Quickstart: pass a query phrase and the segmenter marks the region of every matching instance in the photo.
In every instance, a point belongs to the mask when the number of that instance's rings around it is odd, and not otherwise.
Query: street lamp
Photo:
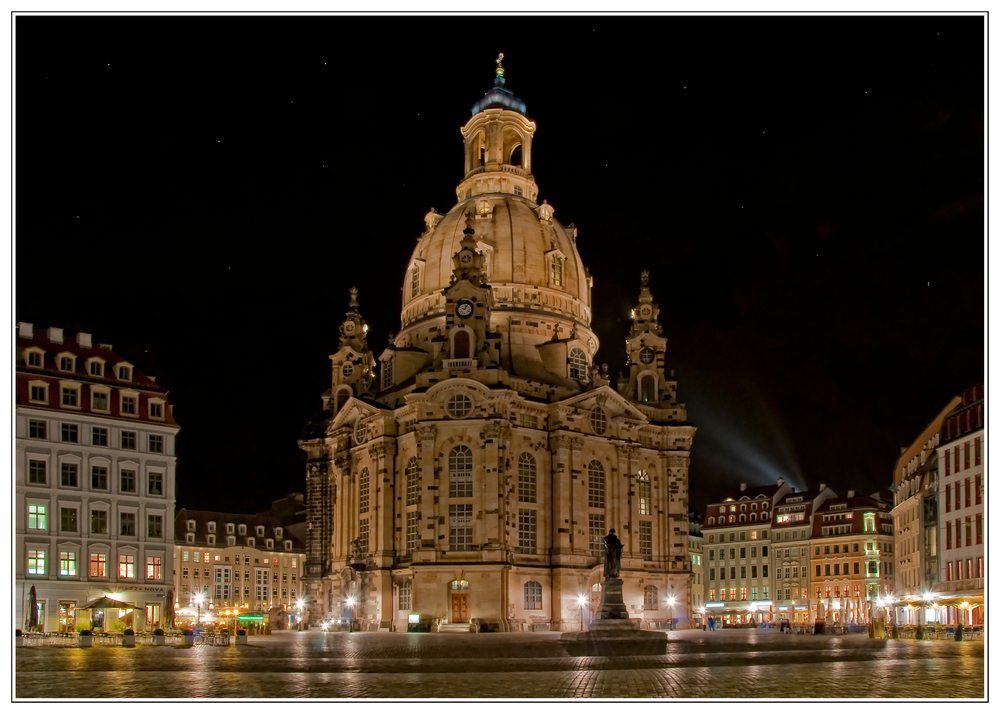
[[[200,614],[201,606],[204,600],[204,597],[202,593],[197,593],[194,597],[195,602],[197,606],[197,621],[196,628],[200,630]]]
[[[584,595],[578,595],[578,603],[580,607],[581,619],[581,633],[584,629],[584,609],[587,603],[587,597]]]
[[[355,615],[354,607],[357,600],[353,597],[348,597],[346,601],[347,606],[351,609],[351,620],[349,626],[349,631],[353,631]]]
[[[670,629],[673,630],[674,628],[673,611],[673,607],[676,601],[675,597],[671,595],[667,597],[667,602],[669,609],[670,625]]]

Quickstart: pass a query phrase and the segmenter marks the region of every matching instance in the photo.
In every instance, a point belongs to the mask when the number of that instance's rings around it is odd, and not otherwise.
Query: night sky
[[[579,227],[578,248],[594,276],[594,326],[614,377],[624,366],[624,343],[643,268],[649,271],[682,401],[697,429],[691,467],[691,504],[697,510],[741,481],[763,485],[783,476],[799,489],[825,482],[838,491],[887,492],[896,458],[953,395],[984,377],[984,17],[563,17],[17,17],[15,21],[15,320],[91,333],[168,386],[179,424],[177,507],[253,512],[304,486],[304,459],[295,442],[330,383],[329,363],[352,285],[356,285],[376,357],[398,329],[403,274],[429,208],[449,210],[463,171],[461,127],[492,82],[496,55],[504,52],[508,88],[524,101],[537,129],[533,158],[534,178],[561,222]]]

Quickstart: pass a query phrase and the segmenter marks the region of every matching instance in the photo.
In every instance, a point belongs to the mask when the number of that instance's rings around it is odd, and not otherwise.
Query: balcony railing
[[[478,361],[475,359],[446,359],[442,361],[442,365],[443,369],[475,369],[478,365]]]

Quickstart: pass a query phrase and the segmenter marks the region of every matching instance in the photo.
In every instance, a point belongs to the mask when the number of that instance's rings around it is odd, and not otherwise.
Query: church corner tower
[[[298,443],[307,454],[309,552],[306,574],[311,622],[354,619],[365,629],[407,630],[410,615],[419,614],[421,626],[485,630],[580,629],[600,603],[602,540],[612,527],[623,541],[622,574],[630,617],[645,619],[647,627],[666,627],[668,596],[687,603],[690,577],[686,539],[688,455],[694,431],[676,397],[676,383],[662,369],[665,349],[646,275],[628,342],[631,372],[615,392],[606,367],[593,364],[600,343],[590,324],[593,280],[577,249],[577,228],[560,224],[550,203],[540,200],[531,162],[536,126],[526,115],[526,105],[507,88],[502,54],[497,60],[493,85],[472,108],[472,116],[463,128],[464,168],[452,209],[442,213],[432,208],[404,270],[400,326],[377,361],[369,349],[355,291],[340,331],[340,348],[332,357],[332,383],[321,413]]]

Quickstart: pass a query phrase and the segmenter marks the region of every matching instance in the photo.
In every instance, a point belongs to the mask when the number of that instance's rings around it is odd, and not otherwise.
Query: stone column
[[[420,546],[427,536],[426,522],[434,524],[431,546],[432,550],[437,550],[440,529],[437,524],[439,513],[438,504],[435,504],[435,497],[439,495],[437,477],[435,470],[435,444],[437,428],[433,425],[416,428],[417,443],[417,454],[419,469],[420,496],[419,501],[421,520],[418,525]],[[431,556],[436,559],[436,554]]]

